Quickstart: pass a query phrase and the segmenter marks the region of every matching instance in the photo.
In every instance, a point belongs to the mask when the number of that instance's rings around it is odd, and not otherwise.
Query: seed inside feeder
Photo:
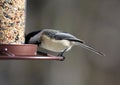
[[[0,44],[23,44],[25,39],[24,39],[25,23],[25,4],[26,6],[25,0],[0,0]]]

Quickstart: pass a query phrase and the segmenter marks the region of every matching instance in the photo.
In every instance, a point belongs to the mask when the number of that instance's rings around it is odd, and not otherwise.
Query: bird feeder
[[[19,59],[36,60],[59,60],[63,59],[61,57],[57,57],[49,54],[47,56],[43,55],[38,55],[37,52],[37,46],[32,44],[24,44],[25,40],[25,28],[26,12],[26,0],[0,0],[0,57],[1,61],[3,59],[14,59],[21,60]]]

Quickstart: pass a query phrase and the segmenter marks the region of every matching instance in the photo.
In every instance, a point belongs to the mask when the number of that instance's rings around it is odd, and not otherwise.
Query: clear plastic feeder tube
[[[25,13],[26,5],[26,0],[0,0],[0,44],[23,44],[25,40],[24,38],[25,24],[25,17],[26,11]]]

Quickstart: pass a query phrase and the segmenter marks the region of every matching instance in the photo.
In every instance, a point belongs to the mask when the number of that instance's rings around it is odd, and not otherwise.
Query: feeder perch
[[[14,60],[12,59],[17,60],[62,60],[62,57],[58,57],[48,54],[46,55],[48,56],[42,55],[38,55],[37,52],[37,46],[32,44],[24,44],[25,40],[24,33],[25,33],[25,29],[26,9],[25,11],[26,7],[26,0],[0,0],[0,60]]]

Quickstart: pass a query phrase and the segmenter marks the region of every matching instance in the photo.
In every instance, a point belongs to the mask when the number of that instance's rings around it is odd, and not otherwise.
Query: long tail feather
[[[79,43],[78,41],[78,45],[82,47],[95,53],[102,56],[104,56],[106,55],[102,53],[91,47],[82,43]]]

